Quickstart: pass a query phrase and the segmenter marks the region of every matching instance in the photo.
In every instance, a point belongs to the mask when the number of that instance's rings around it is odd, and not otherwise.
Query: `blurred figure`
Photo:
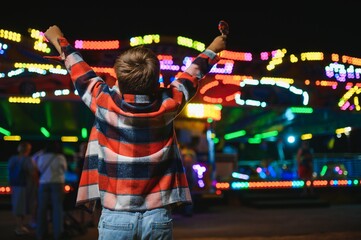
[[[18,154],[14,155],[9,158],[8,169],[9,181],[11,188],[12,195],[11,196],[12,211],[16,219],[16,225],[15,232],[17,235],[21,235],[28,234],[29,230],[26,226],[26,216],[30,214],[31,216],[31,209],[35,209],[35,205],[30,204],[35,204],[32,200],[28,193],[30,187],[33,187],[35,174],[36,174],[36,169],[31,159],[30,154],[32,149],[32,145],[28,142],[21,142],[17,148]]]
[[[39,176],[39,172],[34,161],[32,157],[31,158],[31,170],[27,176],[26,185],[27,205],[27,211],[29,212],[30,216],[30,220],[28,224],[31,229],[35,229],[37,225],[37,214],[38,200],[38,196]]]
[[[39,179],[38,201],[37,222],[36,236],[38,240],[48,239],[48,208],[51,207],[52,217],[51,219],[53,232],[53,240],[59,240],[64,230],[64,218],[63,205],[64,195],[65,173],[67,169],[67,161],[65,156],[62,152],[62,148],[60,142],[54,141],[56,142],[49,142],[45,149],[38,152],[33,157],[40,174]]]
[[[303,141],[297,153],[297,157],[298,171],[298,177],[303,180],[305,181],[305,185],[303,194],[312,193],[313,193],[312,183],[310,187],[306,186],[306,181],[311,180],[312,180],[313,176],[313,150],[309,147],[309,142],[305,141]]]

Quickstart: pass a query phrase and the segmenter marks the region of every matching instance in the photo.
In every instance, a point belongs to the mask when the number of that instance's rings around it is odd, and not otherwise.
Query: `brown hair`
[[[17,148],[18,153],[23,155],[24,154],[29,154],[31,150],[32,146],[29,142],[20,142]]]
[[[116,60],[114,67],[118,82],[119,88],[122,93],[135,94],[140,94],[151,95],[155,93],[159,88],[160,63],[156,54],[152,50],[142,46],[131,48],[122,53]]]

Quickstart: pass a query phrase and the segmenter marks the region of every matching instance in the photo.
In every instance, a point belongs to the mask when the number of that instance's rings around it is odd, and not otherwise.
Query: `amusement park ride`
[[[226,50],[219,53],[222,59],[201,82],[199,92],[179,118],[175,125],[179,131],[205,141],[207,147],[206,160],[195,167],[199,178],[199,190],[211,192],[252,188],[295,188],[310,184],[321,187],[330,186],[360,186],[361,174],[361,165],[358,160],[360,119],[361,67],[361,58],[337,53],[309,52],[291,53],[283,48],[256,53]],[[72,142],[86,141],[88,131],[93,123],[91,114],[78,97],[64,67],[60,63],[44,58],[56,52],[47,43],[41,31],[29,27],[29,33],[23,34],[14,32],[9,29],[0,29],[0,144],[3,152],[16,141],[23,139],[34,141],[46,141],[56,139]],[[139,45],[146,45],[156,52],[161,63],[160,83],[164,88],[186,67],[197,54],[205,49],[205,44],[185,36],[162,36],[154,33],[142,36],[135,36],[128,40],[112,40],[106,41],[74,40],[74,45],[83,55],[96,72],[110,84],[115,84],[115,76],[112,67],[115,58],[122,50]],[[316,153],[325,153],[314,156],[320,161],[316,164],[317,178],[312,182],[305,182],[290,174],[263,175],[261,159],[242,159],[235,153],[225,153],[218,150],[228,146],[239,148],[244,152],[256,153],[262,143],[266,142],[277,148],[280,142],[286,145],[286,139],[289,134],[294,134],[298,142],[302,140],[314,141],[314,149]],[[289,152],[277,153],[273,160],[277,160],[281,169],[286,168],[292,172],[294,148],[290,148]],[[220,21],[218,27],[222,35],[229,35],[229,25],[224,21]],[[239,172],[247,165],[253,169],[253,173]],[[346,156],[339,153],[338,147],[352,154]],[[2,164],[6,162],[7,155],[3,154]]]

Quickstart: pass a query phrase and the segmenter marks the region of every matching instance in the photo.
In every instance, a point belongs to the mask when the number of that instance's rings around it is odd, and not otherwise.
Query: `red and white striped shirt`
[[[166,88],[162,88],[157,98],[144,95],[137,95],[121,94],[114,88],[109,87],[92,69],[83,59],[81,55],[68,42],[65,38],[58,38],[59,42],[65,55],[65,65],[76,88],[82,100],[95,115],[95,121],[90,135],[83,169],[79,185],[77,200],[77,205],[88,204],[100,199],[103,207],[111,210],[134,211],[140,211],[152,209],[174,204],[191,203],[192,201],[178,146],[173,122],[185,105],[196,94],[198,87],[198,81],[204,77],[219,60],[219,56],[210,50],[204,50],[184,72]]]

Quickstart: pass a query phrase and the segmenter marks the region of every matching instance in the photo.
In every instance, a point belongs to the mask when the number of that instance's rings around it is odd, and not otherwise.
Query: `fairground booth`
[[[219,55],[223,58],[201,82],[198,94],[180,115],[175,124],[180,144],[190,145],[197,153],[197,162],[193,168],[197,175],[197,188],[193,191],[205,196],[213,195],[220,196],[229,191],[248,191],[254,189],[300,189],[307,185],[316,188],[346,188],[359,189],[361,178],[361,109],[359,96],[361,92],[361,56],[350,56],[344,53],[328,52],[290,52],[285,48],[266,50],[262,52],[222,51]],[[68,191],[72,191],[72,182],[77,181],[72,174],[73,157],[81,143],[87,141],[94,117],[78,96],[63,65],[56,61],[43,58],[56,55],[55,49],[44,39],[43,32],[30,27],[27,32],[15,32],[10,29],[0,29],[0,194],[8,195],[12,192],[7,181],[7,162],[9,157],[16,152],[16,145],[22,140],[33,142],[33,152],[41,148],[44,142],[58,140],[64,141],[64,152],[69,158]],[[93,39],[69,39],[98,74],[111,85],[115,84],[114,61],[118,54],[126,49],[145,44],[157,53],[161,65],[160,86],[165,87],[177,77],[207,45],[182,32],[177,36],[164,36],[154,33],[124,39],[97,40]],[[313,178],[308,181],[301,180],[297,174],[296,153],[302,141],[308,141],[313,151]]]

